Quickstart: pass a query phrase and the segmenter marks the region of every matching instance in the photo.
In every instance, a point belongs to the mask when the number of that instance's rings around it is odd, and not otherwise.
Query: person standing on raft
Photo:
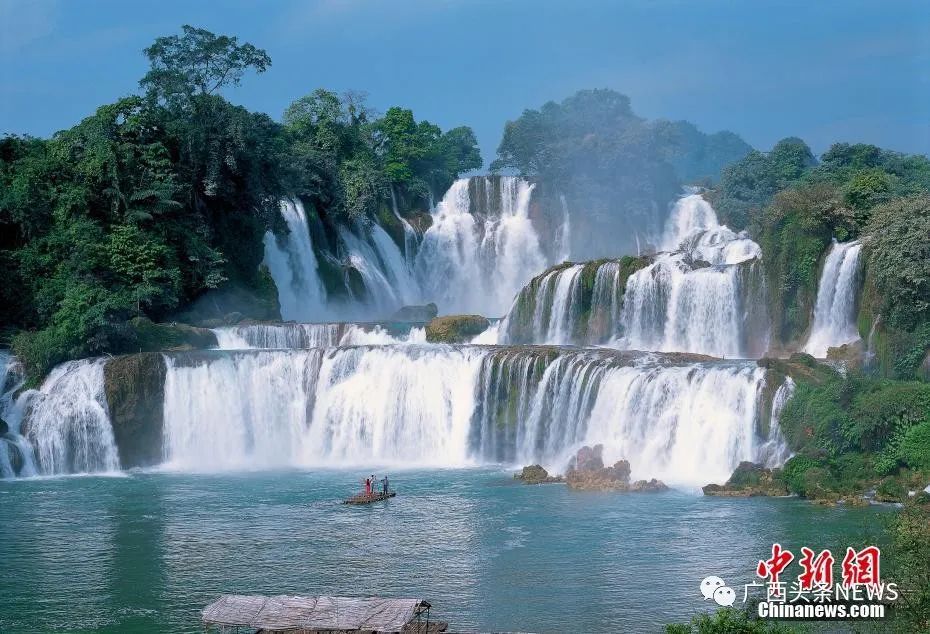
[[[385,474],[381,481],[383,486],[383,495],[386,496],[388,495],[389,487],[389,483],[388,478]]]
[[[370,497],[372,493],[372,482],[371,478],[366,478],[365,483],[365,492],[366,496]]]

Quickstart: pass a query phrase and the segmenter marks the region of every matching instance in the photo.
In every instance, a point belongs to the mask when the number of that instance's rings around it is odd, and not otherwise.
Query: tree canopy
[[[276,292],[262,266],[264,234],[280,224],[279,205],[283,196],[300,196],[329,223],[371,221],[390,200],[392,187],[409,198],[427,199],[431,193],[440,194],[459,173],[481,166],[474,135],[468,127],[443,131],[429,122],[415,120],[411,111],[395,107],[379,118],[356,92],[340,96],[320,89],[292,103],[280,123],[227,101],[221,94],[223,87],[238,84],[248,72],[263,73],[272,63],[267,53],[248,42],[185,25],[180,34],[160,37],[144,51],[151,67],[139,83],[142,92],[102,106],[74,127],[46,139],[12,136],[0,138],[0,262],[6,283],[0,287],[0,331],[35,377],[64,359],[139,349],[138,318],[161,320],[174,318],[207,293],[235,294],[237,308],[258,319],[278,318]]]

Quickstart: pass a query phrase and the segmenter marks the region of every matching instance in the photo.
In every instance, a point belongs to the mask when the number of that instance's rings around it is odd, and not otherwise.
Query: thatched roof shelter
[[[249,595],[224,595],[203,609],[202,618],[205,627],[218,626],[222,631],[232,628],[248,628],[262,632],[297,634],[378,633],[417,632],[422,623],[422,632],[433,631],[436,624],[429,624],[429,603],[419,599],[354,598],[321,596],[317,597],[281,595],[273,596]]]

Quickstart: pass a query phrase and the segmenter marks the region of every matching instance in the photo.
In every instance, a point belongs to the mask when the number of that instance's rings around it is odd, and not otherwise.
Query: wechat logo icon
[[[723,579],[717,576],[708,576],[700,583],[700,590],[705,600],[713,599],[719,606],[732,606],[735,601],[735,594],[734,590],[726,585]]]

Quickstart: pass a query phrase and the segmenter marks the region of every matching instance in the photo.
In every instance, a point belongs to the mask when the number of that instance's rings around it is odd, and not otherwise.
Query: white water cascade
[[[758,450],[758,461],[770,468],[780,467],[791,457],[792,453],[785,439],[780,427],[780,421],[782,413],[788,401],[795,392],[796,384],[792,378],[786,376],[783,383],[778,387],[772,399],[769,423],[768,434],[765,440]]]
[[[287,225],[289,232],[281,245],[275,235],[270,231],[265,234],[265,262],[277,286],[282,318],[286,320],[298,320],[309,321],[325,319],[328,315],[326,290],[318,274],[318,264],[311,240],[306,214],[302,203],[297,199],[281,201],[281,213]]]
[[[674,207],[661,243],[677,251],[659,254],[645,267],[642,260],[601,260],[582,265],[560,266],[534,279],[518,296],[502,326],[501,342],[604,345],[614,348],[670,352],[691,352],[729,358],[761,355],[767,346],[768,323],[763,310],[762,273],[756,260],[761,254],[759,246],[744,234],[737,234],[718,223],[714,209],[697,194],[683,196]]]
[[[662,239],[662,246],[676,251],[658,255],[654,263],[630,276],[627,281],[621,317],[622,335],[617,343],[620,348],[674,352],[693,352],[728,358],[748,356],[746,330],[751,325],[762,333],[768,329],[759,324],[748,324],[752,305],[761,303],[761,295],[752,295],[761,289],[761,274],[752,260],[761,256],[761,248],[744,233],[737,234],[719,223],[712,207],[698,194],[689,194],[680,199],[673,210]],[[760,351],[766,346],[756,344]]]
[[[120,470],[120,463],[107,408],[104,392],[104,359],[86,359],[62,364],[53,369],[38,390],[28,390],[19,397],[18,402],[23,412],[21,431],[34,449],[38,472],[45,475],[77,473],[112,472]]]
[[[34,461],[32,448],[28,441],[20,432],[20,425],[25,402],[16,399],[17,392],[25,382],[21,367],[15,358],[5,350],[0,350],[0,417],[9,427],[6,433],[0,433],[0,478],[35,475],[37,471]]]
[[[817,358],[825,358],[829,349],[860,340],[855,321],[856,300],[859,286],[859,263],[862,246],[858,241],[839,243],[834,241],[824,263],[824,267],[819,281],[812,328],[803,351]]]
[[[497,193],[491,192],[495,179],[485,178],[483,184],[487,199],[483,204],[488,215],[473,214],[469,179],[459,179],[453,184],[433,211],[433,223],[425,233],[416,258],[416,271],[424,297],[436,302],[444,313],[475,312],[490,316],[504,315],[520,288],[547,265],[540,244],[539,237],[529,218],[529,204],[534,186],[521,179],[507,176],[497,179]],[[499,209],[495,210],[491,201],[492,193],[500,198]]]
[[[359,272],[368,294],[368,298],[355,298],[369,305],[371,314],[378,317],[387,317],[402,306],[419,303],[421,294],[419,287],[403,255],[397,246],[380,225],[374,223],[367,229],[357,228],[355,232],[342,227],[338,232],[347,251],[349,260],[354,268]],[[367,238],[359,237],[367,232]]]
[[[663,478],[666,482],[695,485],[726,477],[740,461],[756,459],[765,440],[756,434],[765,371],[750,362],[687,365],[670,365],[659,356],[603,351],[559,351],[538,348],[465,346],[379,346],[300,351],[257,351],[194,359],[169,357],[165,394],[165,464],[184,470],[368,465],[463,466],[478,463],[522,464],[536,461],[561,471],[574,451],[583,444],[604,443],[606,458],[630,460],[635,476]]]
[[[369,345],[383,345],[409,343],[425,343],[425,330],[421,327],[411,328],[405,332],[393,333],[380,324],[324,323],[289,323],[278,324],[256,324],[219,328],[213,330],[217,337],[218,348],[222,350],[330,348],[340,346]]]
[[[392,213],[402,226],[404,231],[404,257],[408,270],[412,271],[414,268],[415,257],[418,246],[418,237],[417,233],[412,226],[400,213],[398,209],[396,194],[392,185],[391,192]]]

